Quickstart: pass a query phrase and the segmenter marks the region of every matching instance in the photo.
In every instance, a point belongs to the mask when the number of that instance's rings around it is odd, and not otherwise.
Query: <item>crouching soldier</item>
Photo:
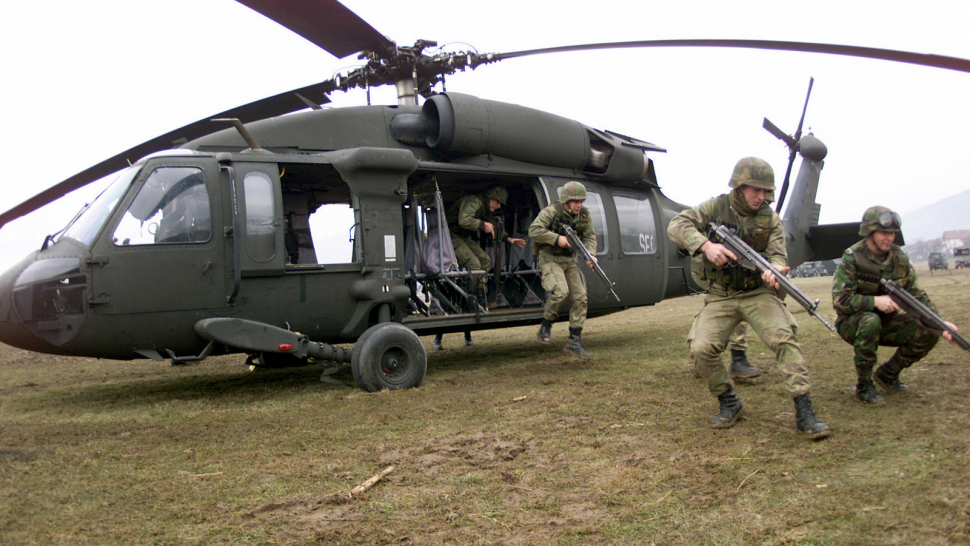
[[[840,336],[854,348],[854,364],[857,375],[856,396],[863,403],[870,406],[884,405],[884,399],[875,389],[873,378],[889,393],[905,392],[909,389],[899,378],[901,372],[926,356],[939,340],[940,332],[926,327],[915,314],[903,312],[897,302],[881,290],[880,279],[893,280],[913,296],[935,312],[935,308],[925,291],[918,286],[916,272],[902,248],[894,243],[896,235],[901,229],[901,216],[885,207],[875,206],[865,210],[858,235],[866,237],[845,251],[834,275],[833,286],[833,301],[837,316],[836,327]],[[877,350],[880,345],[898,347],[893,356],[872,373],[877,360]],[[942,332],[946,340],[953,341],[949,332]],[[956,325],[945,323],[956,331]]]

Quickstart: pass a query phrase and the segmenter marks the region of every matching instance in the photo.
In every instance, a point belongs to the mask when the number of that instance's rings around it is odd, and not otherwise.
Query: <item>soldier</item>
[[[562,227],[568,225],[575,231],[591,254],[596,253],[596,236],[590,211],[584,206],[587,195],[586,189],[580,182],[570,181],[562,187],[559,201],[551,203],[541,211],[531,225],[528,232],[533,244],[533,251],[538,257],[538,262],[542,276],[542,286],[546,293],[543,319],[537,337],[541,343],[551,343],[551,324],[558,318],[560,305],[568,296],[570,300],[569,325],[569,340],[564,350],[578,355],[583,358],[591,358],[591,354],[584,349],[581,342],[581,335],[587,312],[587,296],[585,279],[579,270],[576,257],[567,238],[562,232]],[[591,269],[593,263],[587,262]]]
[[[795,320],[777,295],[778,285],[770,270],[760,275],[730,264],[737,257],[722,245],[709,240],[704,234],[711,223],[731,225],[742,238],[782,272],[788,272],[784,233],[780,217],[769,207],[775,189],[773,172],[769,164],[761,159],[750,157],[737,162],[729,183],[731,191],[678,214],[668,225],[668,235],[676,245],[703,259],[692,261],[692,277],[708,291],[704,306],[696,317],[688,337],[691,354],[702,377],[707,380],[709,391],[719,399],[720,411],[712,420],[712,428],[732,427],[741,415],[743,409],[730,374],[720,357],[738,323],[746,321],[776,354],[779,369],[786,374],[785,388],[794,398],[797,429],[813,440],[830,435],[830,428],[816,417],[809,396],[808,370],[795,334]]]
[[[880,279],[892,279],[931,309],[936,310],[927,293],[918,286],[916,273],[903,249],[894,243],[896,234],[901,231],[901,217],[886,207],[875,206],[865,210],[858,234],[865,238],[846,250],[835,272],[833,284],[833,301],[837,316],[836,326],[840,336],[854,347],[854,362],[858,379],[855,396],[868,406],[881,406],[885,402],[874,387],[873,378],[889,393],[905,392],[909,388],[899,380],[900,372],[926,356],[939,340],[940,333],[923,325],[915,315],[903,312],[897,303],[887,294],[880,295]],[[895,354],[873,373],[879,345],[898,347]],[[952,342],[950,332],[943,332],[944,338]],[[947,322],[955,331],[957,327]]]
[[[508,200],[508,191],[500,186],[494,186],[482,194],[468,195],[454,203],[447,214],[455,256],[459,266],[469,270],[490,270],[491,260],[479,244],[470,237],[479,231],[492,238],[521,247],[525,247],[525,240],[511,237],[495,224],[494,215]],[[476,278],[476,289],[479,301],[482,305],[486,305],[486,293],[487,274]]]

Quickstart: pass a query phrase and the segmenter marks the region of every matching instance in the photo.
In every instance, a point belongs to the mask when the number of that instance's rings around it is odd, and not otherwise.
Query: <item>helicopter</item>
[[[688,273],[691,258],[679,254],[665,236],[667,222],[684,207],[663,195],[650,155],[666,151],[658,145],[531,108],[435,89],[445,75],[525,55],[611,47],[766,47],[870,56],[970,72],[967,60],[844,46],[753,41],[677,41],[595,44],[500,54],[462,53],[427,55],[432,42],[421,39],[412,46],[398,46],[336,1],[320,0],[282,8],[275,2],[241,1],[339,57],[359,53],[365,66],[326,81],[235,108],[148,141],[84,171],[0,215],[0,227],[76,189],[107,177],[107,189],[37,250],[0,276],[0,342],[39,352],[118,359],[148,358],[182,364],[225,353],[247,353],[253,366],[294,367],[311,361],[350,364],[357,385],[368,391],[419,386],[428,361],[418,335],[538,324],[543,292],[531,256],[498,246],[495,271],[474,273],[441,267],[446,203],[499,184],[510,192],[503,216],[509,233],[520,233],[566,182],[580,180],[591,194],[586,203],[596,220],[598,261],[615,282],[619,301],[607,299],[606,288],[590,281],[590,318],[696,292]],[[789,173],[798,154],[803,158],[784,217],[791,264],[834,258],[856,238],[857,223],[820,226],[815,195],[827,148],[812,134],[790,136],[766,121],[765,127],[790,148]],[[334,264],[315,251],[310,216],[347,217],[345,254]],[[332,92],[377,85],[395,85],[400,99],[397,105],[324,109]],[[475,302],[467,285],[474,274],[489,275],[494,302]],[[431,247],[439,252],[439,270],[428,257]],[[504,301],[496,310],[480,304]],[[787,194],[788,174],[779,201]]]

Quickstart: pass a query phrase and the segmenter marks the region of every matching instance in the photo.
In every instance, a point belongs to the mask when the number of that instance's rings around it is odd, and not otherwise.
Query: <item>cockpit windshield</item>
[[[133,166],[123,170],[109,175],[104,179],[116,178],[91,204],[87,204],[75,218],[63,231],[62,237],[69,237],[87,246],[91,244],[140,170],[142,166]]]

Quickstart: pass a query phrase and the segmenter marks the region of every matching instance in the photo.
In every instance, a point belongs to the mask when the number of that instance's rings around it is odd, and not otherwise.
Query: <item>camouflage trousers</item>
[[[779,370],[785,374],[785,388],[794,397],[808,393],[810,389],[807,366],[796,338],[797,324],[785,305],[775,295],[765,292],[756,292],[728,298],[708,295],[704,306],[698,314],[688,335],[688,344],[692,360],[696,363],[698,373],[707,381],[710,392],[717,396],[735,387],[729,372],[729,366],[722,361],[720,355],[726,348],[732,333],[741,321],[747,322],[775,354]]]
[[[546,299],[544,309],[544,319],[554,322],[558,318],[560,306],[568,297],[570,301],[569,320],[569,327],[583,329],[587,313],[587,293],[585,279],[575,260],[565,261],[554,261],[540,260],[540,269],[542,277],[542,286],[546,293]]]
[[[729,339],[728,346],[728,350],[737,350],[746,352],[748,347],[747,338],[747,323],[742,321],[734,329]],[[692,354],[689,354],[689,363],[695,371],[697,367]]]
[[[871,380],[872,367],[877,363],[877,350],[880,345],[898,347],[891,360],[893,371],[898,372],[926,356],[939,340],[941,333],[927,328],[921,324],[916,316],[906,313],[897,313],[890,316],[874,312],[860,312],[840,319],[837,323],[837,329],[840,336],[854,347],[854,363],[860,381]]]
[[[746,339],[747,323],[741,321],[734,330],[729,339],[728,349],[732,350],[747,351],[748,344]]]
[[[452,243],[454,250],[456,259],[459,266],[468,270],[485,270],[487,274],[477,276],[476,281],[476,288],[478,292],[485,292],[488,277],[487,273],[491,267],[491,262],[487,253],[482,249],[480,245],[469,237],[464,237],[458,236],[455,232],[451,232]]]

